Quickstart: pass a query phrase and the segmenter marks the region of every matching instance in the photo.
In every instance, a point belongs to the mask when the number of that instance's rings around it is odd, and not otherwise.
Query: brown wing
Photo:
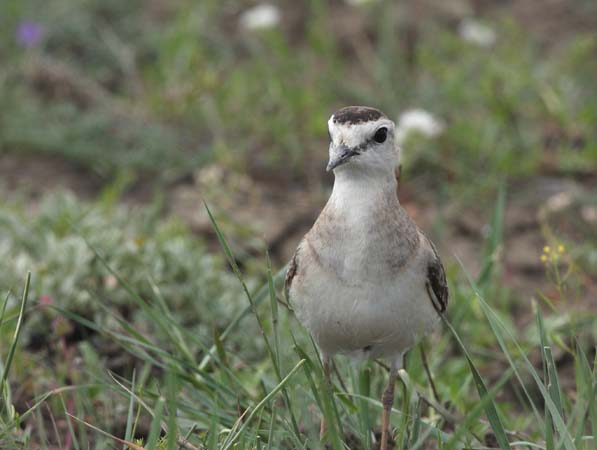
[[[429,239],[427,239],[433,251],[433,257],[429,262],[427,268],[427,273],[426,288],[431,301],[438,314],[442,314],[446,311],[449,299],[449,293],[444,268],[433,244]]]
[[[298,257],[297,259],[298,252],[298,248],[290,262],[286,273],[285,280],[284,289],[285,295],[287,302],[289,299],[289,291],[293,280],[297,272],[298,268]]]

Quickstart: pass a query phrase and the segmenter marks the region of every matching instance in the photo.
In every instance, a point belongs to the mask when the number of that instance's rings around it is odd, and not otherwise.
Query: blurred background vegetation
[[[202,201],[212,208],[252,292],[266,282],[264,252],[268,249],[276,272],[281,269],[325,202],[333,180],[324,170],[327,154],[327,120],[334,110],[350,104],[377,106],[397,121],[403,145],[400,198],[411,215],[439,243],[457,300],[471,295],[454,254],[483,285],[486,298],[529,349],[537,342],[530,299],[541,303],[559,349],[555,359],[567,376],[562,389],[575,396],[571,335],[586,340],[591,362],[594,357],[597,297],[597,3],[589,0],[551,0],[543,2],[474,0],[430,1],[336,0],[282,1],[266,5],[247,1],[185,0],[3,0],[0,4],[0,293],[8,292],[0,333],[2,357],[6,357],[18,313],[21,286],[27,271],[32,271],[30,300],[10,377],[15,413],[26,412],[45,391],[86,382],[111,383],[107,369],[129,381],[134,368],[145,371],[142,379],[153,396],[164,377],[164,367],[132,352],[110,329],[140,339],[131,329],[137,330],[165,351],[177,351],[170,334],[131,298],[131,291],[159,306],[163,300],[173,323],[209,346],[247,304],[242,289],[228,265]],[[91,436],[65,419],[65,410],[121,437],[128,421],[121,402],[110,390],[102,389],[51,400],[19,423],[7,420],[1,447],[72,448],[107,445],[100,434]],[[270,370],[257,322],[248,320],[226,340],[226,350],[234,355],[233,371],[253,394],[261,391],[260,376]],[[473,347],[484,375],[495,381],[504,369],[504,359],[490,355],[493,343],[481,324],[469,324],[482,310],[469,305],[453,310],[454,325]],[[458,408],[465,410],[474,400],[459,390],[468,370],[464,363],[443,362],[440,350],[449,346],[446,338],[430,356],[445,372],[438,380],[440,392]],[[502,411],[513,414],[511,425],[530,430],[515,390],[502,398]],[[193,340],[182,353],[200,358],[206,350]],[[136,436],[148,439],[151,424],[141,424]],[[231,406],[223,415],[229,426],[235,412]],[[420,362],[412,361],[412,372],[422,374]],[[282,323],[301,335],[289,317]],[[498,192],[505,193],[505,208],[500,209]],[[239,394],[238,405],[255,398]],[[208,418],[197,430],[212,427]]]

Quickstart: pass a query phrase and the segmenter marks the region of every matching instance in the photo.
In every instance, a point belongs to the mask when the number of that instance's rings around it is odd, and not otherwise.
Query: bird
[[[449,294],[444,268],[434,244],[418,227],[398,200],[396,170],[399,165],[401,149],[396,141],[396,124],[377,108],[364,106],[348,106],[333,113],[328,122],[330,142],[327,169],[335,174],[332,192],[325,206],[311,228],[301,240],[288,266],[284,287],[287,298],[301,324],[309,331],[318,346],[327,383],[331,386],[330,364],[335,354],[346,354],[358,360],[384,358],[390,366],[388,383],[382,395],[383,410],[380,449],[387,450],[390,414],[394,399],[394,386],[406,352],[435,327],[448,306]],[[320,432],[322,439],[327,428],[322,417]]]

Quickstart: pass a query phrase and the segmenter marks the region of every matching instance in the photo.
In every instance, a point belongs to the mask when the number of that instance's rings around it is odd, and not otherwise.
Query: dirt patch
[[[50,156],[6,153],[0,156],[0,197],[8,200],[13,199],[26,199],[28,205],[34,206],[44,193],[63,190],[73,191],[78,197],[89,200],[95,197],[102,187],[103,183],[100,177],[77,165],[60,158]]]
[[[524,0],[512,0],[505,2],[496,2],[484,0],[478,0],[474,3],[487,4],[489,10],[494,8],[498,13],[511,15],[532,35],[541,43],[548,46],[557,46],[565,39],[576,35],[580,32],[593,32],[597,26],[597,8],[593,2],[572,2],[568,0],[544,0],[540,2],[531,2]]]

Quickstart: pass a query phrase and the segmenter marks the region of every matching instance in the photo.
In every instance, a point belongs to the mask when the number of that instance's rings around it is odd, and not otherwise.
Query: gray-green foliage
[[[146,300],[151,301],[156,295],[151,283],[158,286],[162,297],[166,298],[175,318],[186,327],[204,337],[228,323],[228,318],[238,310],[242,301],[242,294],[232,274],[228,273],[222,258],[208,252],[202,240],[194,236],[177,220],[157,219],[151,210],[139,211],[123,207],[85,205],[69,194],[49,196],[42,201],[37,214],[25,216],[23,211],[6,206],[0,206],[0,226],[2,233],[0,244],[0,284],[3,288],[18,287],[21,275],[25,269],[33,271],[32,298],[36,300],[49,301],[56,306],[87,318],[102,326],[112,319],[105,306],[125,315],[132,324],[137,324],[137,310],[126,291],[119,286],[116,278],[105,269],[90,246],[105,256],[107,263]],[[47,308],[33,309],[26,320],[26,335],[50,333],[48,317],[54,314]],[[144,327],[152,325],[139,323]]]

